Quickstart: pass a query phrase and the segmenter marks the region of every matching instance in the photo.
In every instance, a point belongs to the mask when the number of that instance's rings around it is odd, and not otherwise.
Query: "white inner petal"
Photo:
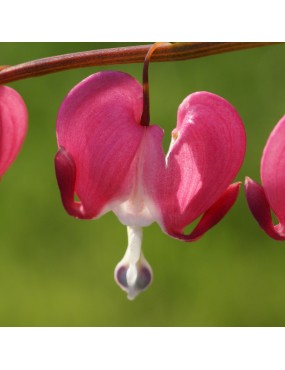
[[[136,193],[136,194],[126,201],[117,205],[117,206],[113,208],[113,211],[119,219],[122,224],[127,225],[132,225],[142,227],[147,226],[154,222],[155,220],[148,207],[145,203],[143,198],[143,194]]]
[[[145,144],[144,146],[145,138],[143,138],[139,149],[136,157],[136,161],[134,174],[131,180],[132,182],[132,189],[129,197],[126,201],[122,202],[117,202],[113,204],[112,209],[115,214],[119,218],[120,222],[127,226],[128,225],[143,227],[147,226],[151,224],[158,219],[159,215],[159,211],[153,202],[148,197],[144,190],[143,181],[143,167]]]
[[[128,284],[131,289],[135,284],[137,279],[138,273],[137,275],[137,270],[136,265],[130,265],[127,271],[126,278]]]

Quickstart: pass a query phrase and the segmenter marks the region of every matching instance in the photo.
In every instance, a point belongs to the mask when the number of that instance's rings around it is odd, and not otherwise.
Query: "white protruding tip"
[[[128,227],[128,246],[125,254],[123,258],[116,267],[114,275],[115,275],[115,280],[122,289],[128,293],[128,299],[133,300],[139,293],[147,288],[150,284],[152,280],[152,270],[150,266],[146,260],[141,250],[142,234],[142,229],[138,227]]]

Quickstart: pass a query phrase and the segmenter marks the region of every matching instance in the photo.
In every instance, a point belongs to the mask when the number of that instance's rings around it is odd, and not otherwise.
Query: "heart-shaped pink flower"
[[[171,236],[186,241],[196,240],[223,218],[234,203],[239,191],[239,183],[231,184],[243,161],[246,143],[244,127],[236,110],[223,98],[207,92],[198,92],[187,96],[179,107],[177,125],[172,134],[172,140],[166,157],[162,147],[163,130],[157,125],[142,126],[140,122],[143,106],[143,93],[142,86],[128,74],[110,71],[105,71],[90,76],[74,87],[64,100],[60,108],[57,121],[57,138],[59,149],[55,159],[56,174],[64,207],[69,214],[75,217],[87,219],[97,218],[109,211],[113,211],[122,223],[128,227],[129,244],[126,254],[115,270],[116,281],[126,291],[131,299],[148,286],[152,277],[151,270],[141,251],[142,228],[156,222],[161,226],[162,230]],[[203,214],[199,223],[188,236],[183,233],[184,228]],[[81,202],[74,202],[74,193],[78,196]]]
[[[262,229],[272,238],[276,240],[285,240],[285,160],[285,116],[283,116],[272,131],[264,148],[260,169],[261,175],[262,186],[255,182],[251,178],[247,177],[245,183],[245,189],[247,201],[250,210]],[[272,221],[271,208],[280,222],[275,226]]]
[[[0,86],[0,158],[0,177],[4,174],[8,168],[16,158],[20,150],[27,132],[27,123],[28,119],[27,110],[24,102],[20,95],[12,88],[5,86]]]

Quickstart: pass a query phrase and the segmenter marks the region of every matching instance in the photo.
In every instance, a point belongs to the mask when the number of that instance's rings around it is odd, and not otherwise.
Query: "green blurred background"
[[[273,241],[263,233],[248,211],[243,190],[236,204],[226,218],[197,242],[190,244],[180,242],[165,235],[156,224],[144,229],[144,252],[154,270],[154,280],[151,287],[131,303],[113,281],[113,270],[124,254],[127,243],[125,227],[110,213],[95,221],[79,221],[67,215],[62,206],[55,178],[53,160],[56,151],[55,124],[58,109],[64,97],[72,87],[88,75],[104,69],[122,70],[141,80],[142,64],[95,67],[68,71],[41,77],[10,83],[23,97],[29,110],[29,131],[20,155],[2,179],[0,189],[1,218],[0,233],[0,326],[285,326],[285,243]],[[246,175],[260,182],[259,169],[262,150],[272,129],[285,112],[285,45],[281,44],[179,62],[152,63],[150,67],[151,121],[163,127],[166,133],[164,144],[167,149],[171,130],[175,125],[178,105],[191,92],[205,90],[221,95],[234,105],[243,119],[247,132],[248,145],[245,162],[237,178],[242,181]],[[125,43],[0,43],[0,65],[12,65],[39,58],[72,52],[111,47],[130,45]]]

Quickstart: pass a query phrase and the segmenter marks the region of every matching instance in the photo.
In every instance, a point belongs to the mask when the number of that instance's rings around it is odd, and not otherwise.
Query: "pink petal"
[[[74,199],[75,189],[76,173],[76,169],[74,161],[72,157],[67,153],[62,146],[58,151],[55,157],[55,167],[57,180],[61,195],[62,202],[67,212],[74,217],[85,219],[92,218],[94,215],[88,215],[85,211],[81,202],[75,202]]]
[[[152,146],[153,149],[148,151],[145,160],[145,173],[144,180],[149,196],[160,210],[160,224],[165,231],[172,235],[178,235],[182,233],[184,228],[210,208],[221,197],[235,177],[243,161],[246,141],[244,128],[241,120],[235,109],[226,101],[222,98],[213,94],[205,92],[198,92],[187,97],[179,107],[177,128],[173,132],[173,137],[165,166],[161,142],[162,138],[158,135],[153,137],[154,142]]]
[[[57,138],[59,147],[63,147],[68,154],[73,159],[76,170],[75,192],[81,200],[85,215],[96,217],[110,209],[113,203],[119,200],[121,202],[127,199],[132,189],[132,173],[135,169],[134,161],[145,131],[143,127],[139,125],[142,109],[142,88],[136,80],[127,74],[117,72],[107,71],[94,74],[81,82],[71,90],[61,105],[57,122]]]
[[[261,162],[261,178],[266,197],[274,213],[275,213],[281,224],[285,224],[285,152],[285,116],[277,123],[277,124],[270,135],[265,147],[264,150]]]
[[[270,206],[267,199],[264,189],[258,184],[251,179],[247,177],[245,183],[245,191],[248,204],[250,210],[262,229],[271,237],[276,240],[285,240],[285,236],[282,225],[278,225],[274,226],[272,220]]]
[[[193,231],[189,235],[179,234],[170,234],[174,237],[180,239],[184,241],[194,241],[198,239],[207,231],[218,223],[228,212],[234,204],[238,196],[241,182],[239,182],[230,185],[224,193],[204,214],[199,222]]]
[[[0,147],[0,175],[1,177],[15,159],[23,143],[27,130],[27,110],[24,102],[20,95],[12,88],[5,86],[0,86],[0,132],[1,136]]]

